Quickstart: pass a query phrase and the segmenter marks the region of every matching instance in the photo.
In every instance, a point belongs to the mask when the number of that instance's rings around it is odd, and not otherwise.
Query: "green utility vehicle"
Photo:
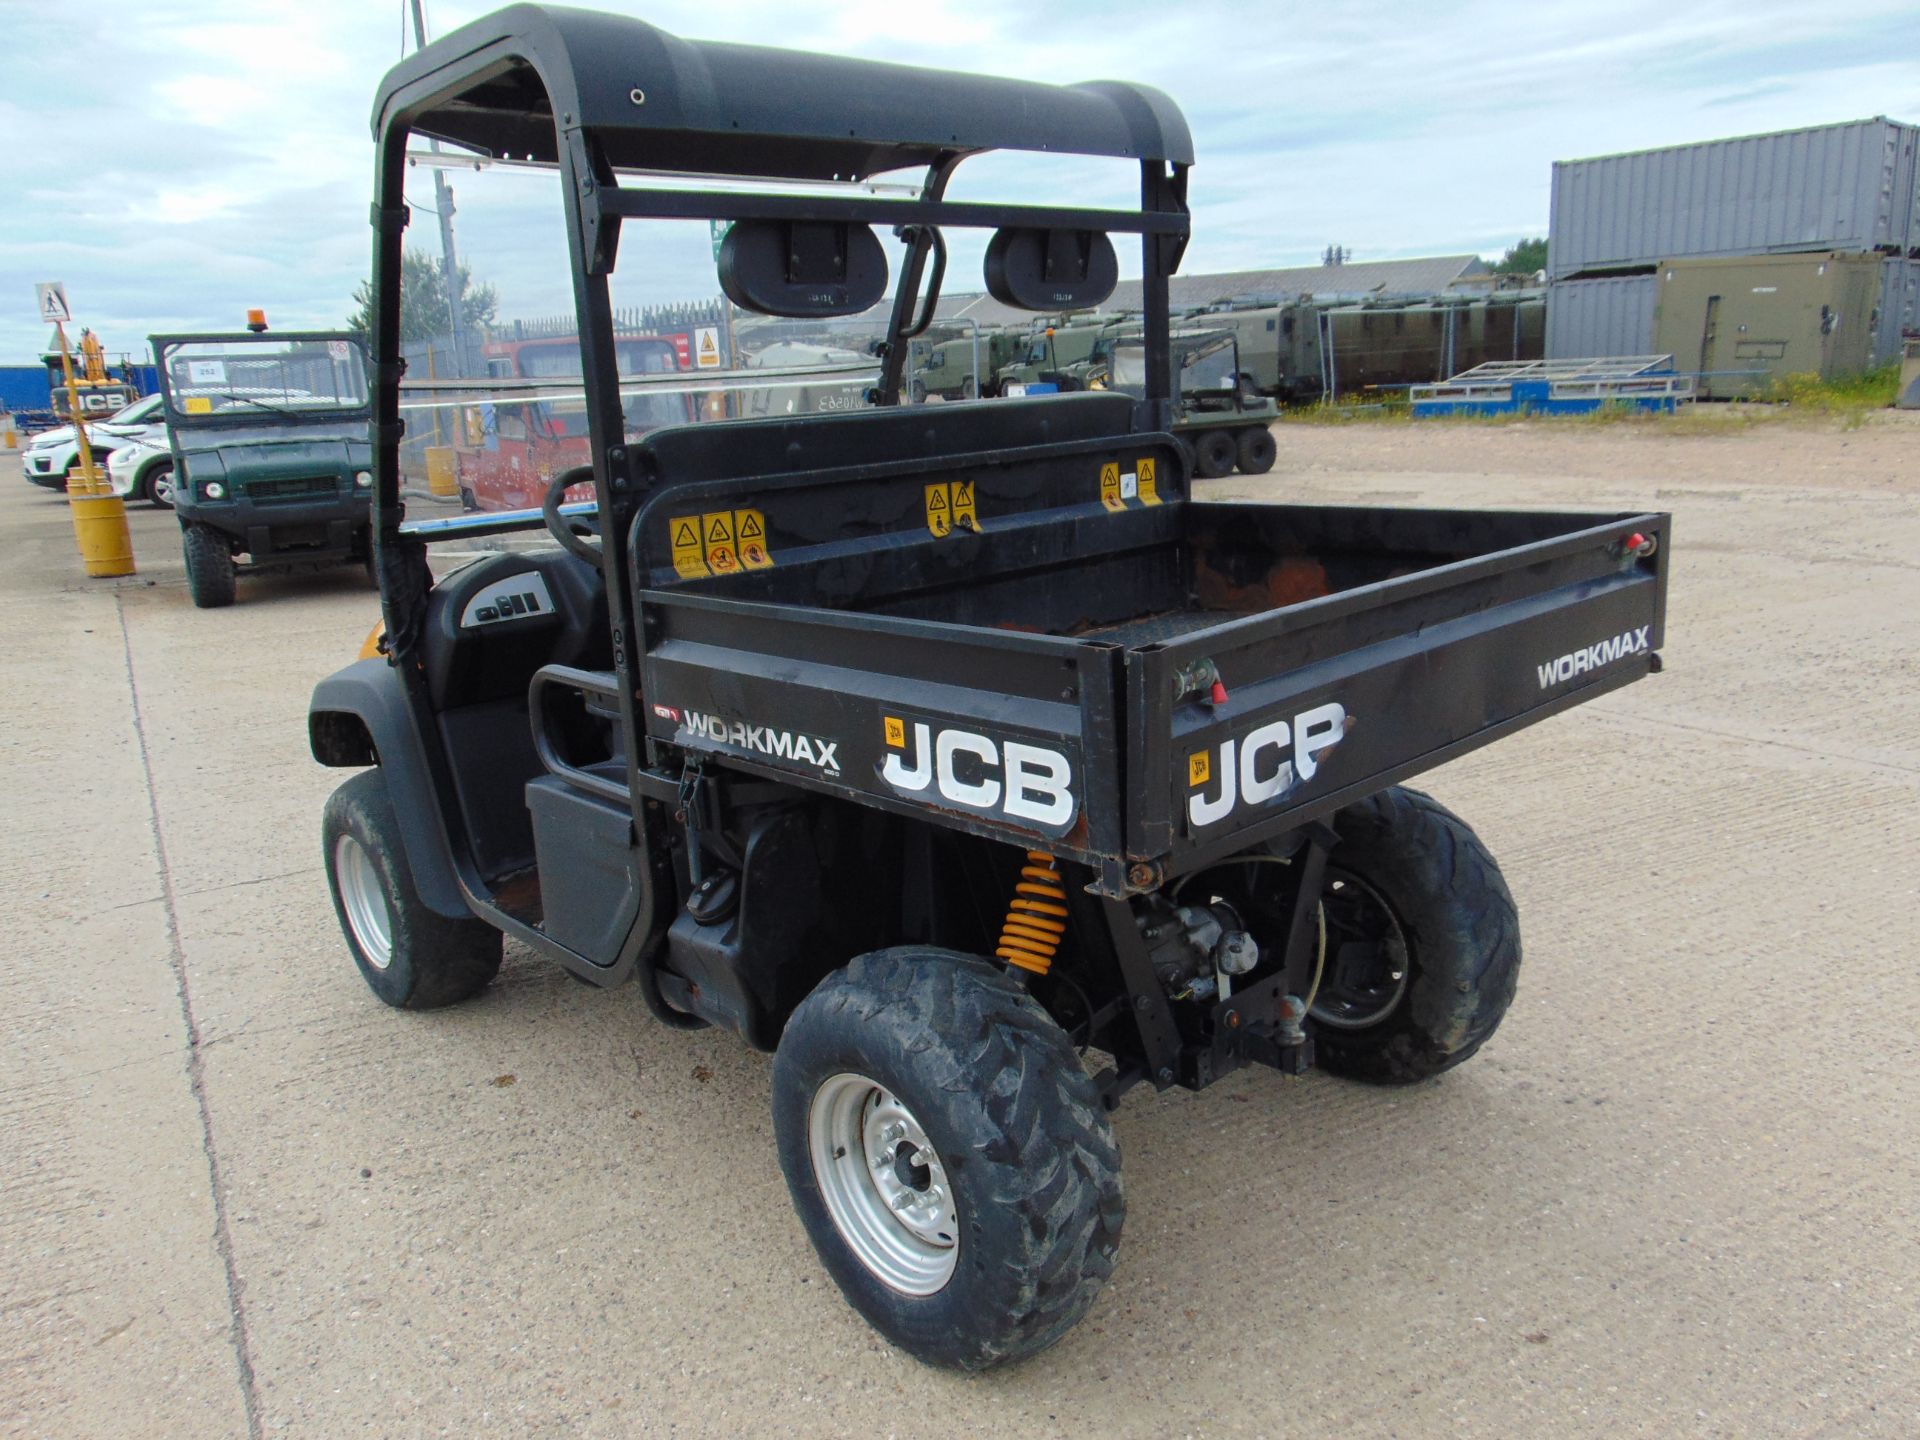
[[[1242,367],[1236,336],[1231,330],[1174,331],[1170,344],[1178,385],[1175,418],[1171,430],[1192,448],[1196,478],[1221,478],[1237,468],[1248,475],[1267,473],[1275,463],[1277,447],[1269,427],[1280,415],[1277,402],[1253,389]],[[1104,338],[1087,368],[1083,389],[1117,389],[1140,399],[1148,393],[1144,338],[1136,332]]]
[[[370,510],[372,452],[369,434],[371,403],[364,352],[359,338],[348,332],[244,333],[153,336],[175,473],[172,499],[180,523],[190,592],[196,607],[217,609],[234,603],[240,569],[253,573],[346,562],[371,565]]]

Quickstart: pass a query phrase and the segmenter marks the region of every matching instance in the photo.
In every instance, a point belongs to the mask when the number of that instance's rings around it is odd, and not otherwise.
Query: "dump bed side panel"
[[[1629,516],[1486,556],[1364,586],[1223,626],[1129,655],[1128,852],[1134,857],[1168,860],[1178,870],[1245,846],[1649,672],[1663,636],[1667,516]],[[1178,698],[1183,679],[1207,660],[1215,665],[1227,692],[1226,704],[1210,704],[1204,691]],[[1636,554],[1627,543],[1636,533],[1652,543],[1650,554]]]
[[[1119,652],[1055,639],[855,614],[811,611],[659,592],[643,597],[648,646],[642,671],[647,735],[724,764],[975,833],[1045,848],[1091,862],[1120,850],[1118,696]]]

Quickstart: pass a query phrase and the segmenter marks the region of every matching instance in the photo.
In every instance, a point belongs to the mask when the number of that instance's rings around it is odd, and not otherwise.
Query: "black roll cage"
[[[580,959],[495,905],[463,842],[446,753],[432,722],[419,647],[431,578],[424,559],[427,538],[450,521],[407,527],[399,487],[401,353],[399,316],[409,137],[417,132],[494,159],[553,163],[561,179],[577,317],[600,543],[630,798],[636,827],[645,823],[644,730],[636,713],[638,638],[626,588],[629,526],[642,500],[666,480],[644,473],[626,446],[609,284],[626,218],[821,221],[891,225],[906,247],[887,332],[877,404],[898,405],[910,338],[934,312],[942,263],[922,298],[924,267],[939,248],[937,227],[1030,226],[1140,235],[1148,374],[1135,429],[1164,432],[1173,420],[1168,284],[1188,241],[1187,176],[1194,157],[1185,121],[1171,99],[1151,88],[1111,82],[1055,86],[764,48],[683,41],[633,19],[534,5],[515,5],[454,31],[403,61],[382,81],[372,120],[377,156],[372,210],[374,542],[390,659],[400,672],[456,869],[471,901],[509,934],[576,967]],[[952,173],[966,157],[1001,149],[1135,159],[1140,167],[1140,206],[1133,211],[945,201]],[[711,179],[773,180],[805,188],[913,167],[926,169],[918,197],[895,199],[868,193],[780,194],[711,187]],[[647,171],[647,186],[621,186],[619,172]],[[835,108],[834,95],[858,95],[858,103]]]

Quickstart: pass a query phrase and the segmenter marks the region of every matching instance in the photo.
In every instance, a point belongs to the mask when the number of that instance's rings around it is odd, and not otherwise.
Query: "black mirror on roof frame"
[[[889,272],[882,245],[870,226],[841,222],[745,220],[732,225],[721,245],[718,258],[719,283],[735,305],[759,314],[793,318],[815,318],[853,315],[869,309],[884,296]]]
[[[1110,238],[1100,231],[1004,227],[995,233],[986,251],[985,279],[990,295],[1005,304],[1033,311],[1054,311],[1094,308],[1110,297],[1118,281],[1117,258]]]

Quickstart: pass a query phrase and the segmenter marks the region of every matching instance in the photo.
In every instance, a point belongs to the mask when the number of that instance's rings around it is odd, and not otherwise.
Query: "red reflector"
[[[1229,696],[1227,690],[1222,681],[1216,679],[1212,685],[1210,695],[1211,703],[1215,706],[1222,706],[1228,703]]]

